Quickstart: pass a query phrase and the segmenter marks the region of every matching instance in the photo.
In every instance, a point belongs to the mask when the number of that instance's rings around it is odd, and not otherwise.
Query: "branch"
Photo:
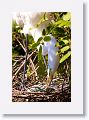
[[[35,74],[37,80],[38,80],[37,75],[37,71],[35,71],[39,68],[36,69],[34,64],[31,58],[30,57],[30,61],[32,65],[32,68]]]
[[[14,79],[21,69],[25,63],[25,60],[24,60],[18,69],[13,76],[12,81]],[[35,51],[33,52],[29,55],[28,54],[27,60],[32,56]]]
[[[16,38],[16,39],[24,51],[25,53],[26,51],[26,50],[22,43]]]

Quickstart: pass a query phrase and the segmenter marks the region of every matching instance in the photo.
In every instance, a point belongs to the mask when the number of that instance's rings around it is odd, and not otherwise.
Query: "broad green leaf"
[[[71,22],[70,21],[60,20],[56,22],[55,21],[55,25],[57,25],[59,27],[65,26],[66,27],[70,27]]]
[[[62,40],[59,42],[63,42],[65,45],[69,43],[69,40]]]
[[[69,49],[71,47],[68,46],[66,46],[60,49],[61,54],[62,53],[63,53]]]
[[[37,73],[40,78],[45,78],[43,77],[47,75],[46,68],[43,62],[43,58],[42,61],[38,61],[38,64],[39,68],[37,69]]]
[[[60,20],[56,22],[53,24],[57,25],[61,24],[63,21],[64,20]]]
[[[39,42],[35,42],[37,43],[32,44],[31,48],[34,49],[41,43]]]
[[[71,13],[69,12],[65,15],[63,15],[63,20],[67,21],[70,20],[71,16]]]
[[[71,51],[68,52],[68,53],[63,56],[60,60],[60,63],[64,62],[67,58],[68,60],[68,58],[71,54]]]
[[[61,27],[64,26],[66,27],[70,27],[70,21],[63,21],[57,26]]]
[[[41,44],[39,49],[38,56],[38,61],[41,61],[42,59],[42,47]]]
[[[59,47],[59,43],[58,41],[55,45],[55,47]]]
[[[51,40],[51,37],[49,36],[45,36],[44,38],[44,42],[45,40],[46,42]]]
[[[33,44],[34,42],[34,38],[30,35],[28,33],[28,44]]]
[[[59,27],[55,27],[52,32],[54,35],[64,35],[65,32],[64,29],[63,29]]]
[[[37,42],[42,42],[40,41],[44,38],[42,37],[40,37]]]

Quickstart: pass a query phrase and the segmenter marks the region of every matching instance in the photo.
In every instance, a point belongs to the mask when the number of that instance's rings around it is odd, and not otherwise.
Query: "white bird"
[[[45,12],[34,12],[36,13],[32,12],[32,13],[30,12],[28,13],[23,13],[15,14],[15,19],[18,25],[23,26],[23,33],[26,34],[31,34],[33,37],[35,42],[37,42],[38,38],[40,38],[42,35],[42,30],[46,28],[48,24],[49,22],[50,24],[50,20],[45,21],[37,27],[36,26],[42,17],[43,17],[44,13]],[[51,40],[47,42],[44,42],[44,45],[42,45],[42,55],[44,56],[48,54],[48,66],[47,70],[48,74],[47,79],[47,87],[49,86],[52,80],[53,76],[57,69],[59,65],[59,55],[56,54],[59,49],[57,48],[59,47],[55,47],[57,41],[56,40],[52,35],[48,35],[51,37]],[[39,50],[39,47],[38,48]]]

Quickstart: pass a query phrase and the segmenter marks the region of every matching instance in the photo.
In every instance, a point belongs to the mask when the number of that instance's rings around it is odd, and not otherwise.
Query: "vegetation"
[[[37,25],[38,27],[43,22],[47,20],[50,19],[50,22],[46,28],[42,30],[42,36],[37,40],[39,41],[35,42],[33,37],[30,35],[27,36],[22,33],[21,34],[22,28],[22,27],[17,25],[16,21],[13,21],[12,24],[12,66],[13,70],[12,73],[13,77],[12,82],[13,92],[12,90],[13,99],[11,100],[16,101],[44,101],[55,101],[53,102],[59,101],[70,102],[71,100],[71,14],[68,12],[53,12],[51,13],[49,19],[46,13],[44,15],[41,19]],[[49,38],[48,34],[52,34],[57,40],[57,42],[56,46],[59,47],[59,51],[55,54],[59,54],[60,56],[59,63],[60,63],[58,68],[54,75],[51,85],[54,87],[48,87],[50,88],[46,90],[42,89],[42,85],[44,85],[46,84],[47,76],[47,71],[42,55],[42,49],[41,44],[44,44],[44,41],[50,41],[50,36]],[[22,90],[23,86],[25,86],[27,90],[23,91]],[[26,66],[26,72],[24,75],[24,66]],[[27,45],[28,45],[26,48],[26,40],[28,37],[28,41]],[[40,46],[39,51],[37,50],[37,46]],[[46,58],[46,62],[48,58],[48,56],[47,55]],[[25,59],[28,59],[27,60],[25,64]],[[35,85],[39,85],[39,87],[35,87],[37,86]],[[34,90],[32,86],[34,86],[35,89]],[[27,58],[26,57],[26,51],[27,53]],[[22,79],[26,78],[25,79],[25,80]]]

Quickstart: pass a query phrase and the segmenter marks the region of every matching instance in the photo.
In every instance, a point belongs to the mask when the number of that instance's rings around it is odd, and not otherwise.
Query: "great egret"
[[[33,37],[35,42],[37,42],[38,38],[40,38],[42,35],[42,30],[46,28],[48,24],[49,22],[50,24],[50,20],[45,21],[37,27],[36,26],[39,22],[41,18],[42,18],[45,13],[43,12],[37,12],[33,13],[35,12],[24,13],[22,12],[17,14],[16,12],[14,19],[16,20],[17,24],[23,27],[23,33],[26,34],[31,34]],[[51,37],[51,40],[47,42],[44,42],[44,45],[42,45],[42,55],[44,56],[48,54],[48,66],[47,70],[48,74],[47,79],[47,87],[49,86],[54,74],[57,69],[59,65],[59,55],[56,54],[59,49],[57,48],[59,47],[55,47],[57,41],[56,40],[52,35],[48,35]],[[49,12],[47,15],[49,16]],[[39,50],[39,47],[38,48]]]

